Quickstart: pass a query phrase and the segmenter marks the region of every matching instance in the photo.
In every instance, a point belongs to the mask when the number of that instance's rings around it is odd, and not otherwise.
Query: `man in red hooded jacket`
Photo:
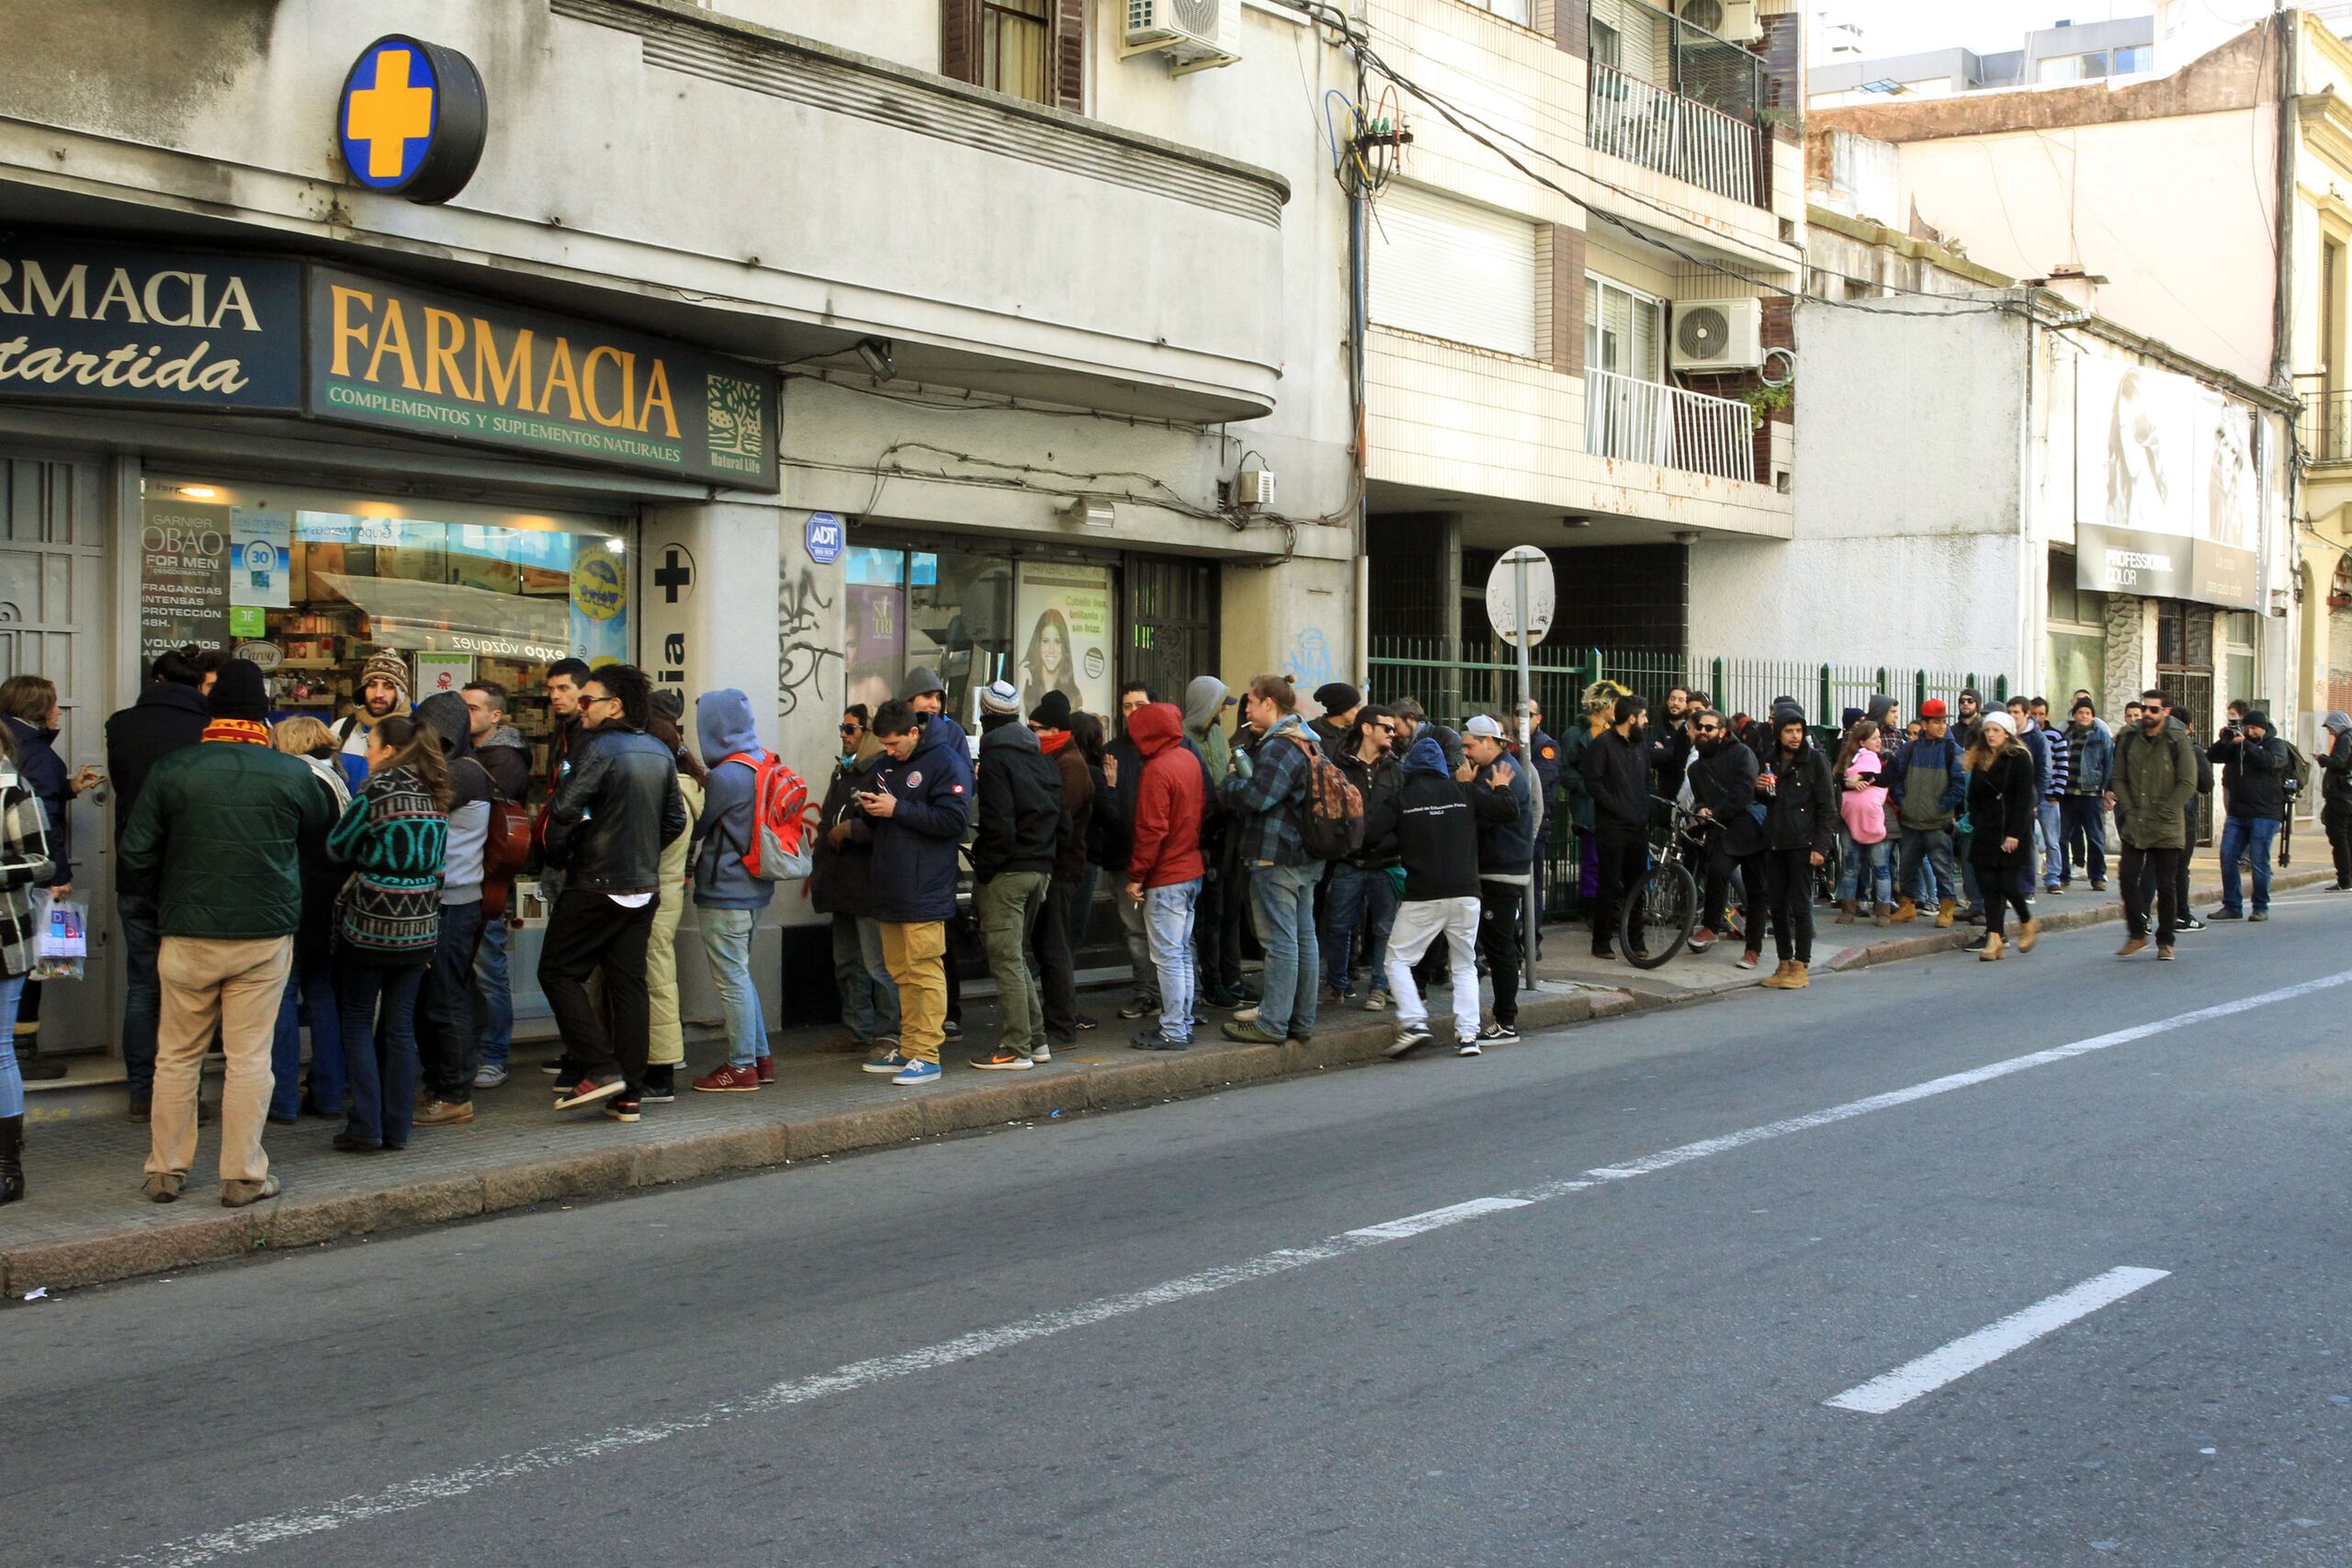
[[[1208,787],[1204,764],[1184,742],[1181,713],[1172,703],[1151,703],[1137,709],[1127,720],[1126,731],[1145,762],[1136,801],[1126,897],[1142,905],[1149,952],[1159,980],[1161,1011],[1158,1026],[1146,1026],[1130,1043],[1137,1049],[1169,1051],[1187,1049],[1192,1040],[1194,1002],[1193,916],[1204,873],[1198,836]]]

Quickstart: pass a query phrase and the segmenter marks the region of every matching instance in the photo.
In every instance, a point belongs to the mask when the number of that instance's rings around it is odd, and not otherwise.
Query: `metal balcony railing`
[[[1747,404],[1605,371],[1587,370],[1587,450],[1593,455],[1641,462],[1752,483],[1755,477],[1754,417]]]
[[[1594,149],[1685,181],[1731,199],[1758,206],[1759,130],[1755,125],[1609,66],[1596,63],[1590,67],[1588,143]]]
[[[2301,446],[2309,460],[2314,463],[2352,463],[2352,389],[2326,387],[2324,377],[2301,375],[2296,378],[2302,403],[2298,433]]]

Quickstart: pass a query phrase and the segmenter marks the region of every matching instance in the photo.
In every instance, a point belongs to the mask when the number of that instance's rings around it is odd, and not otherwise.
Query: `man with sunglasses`
[[[1371,977],[1365,1010],[1385,1011],[1391,1006],[1385,967],[1387,939],[1396,911],[1398,891],[1388,869],[1400,863],[1396,843],[1375,844],[1368,833],[1363,850],[1331,863],[1324,897],[1321,946],[1326,970],[1323,1003],[1336,1008],[1350,999],[1358,932],[1363,935],[1363,950]],[[1377,807],[1402,785],[1401,767],[1395,751],[1400,722],[1391,711],[1378,705],[1361,705],[1332,761],[1361,794],[1367,821]]]

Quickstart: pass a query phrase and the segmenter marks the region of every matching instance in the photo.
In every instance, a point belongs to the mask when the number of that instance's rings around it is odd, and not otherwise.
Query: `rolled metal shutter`
[[[1536,357],[1537,229],[1534,222],[1414,186],[1398,185],[1381,197],[1371,230],[1370,308],[1374,322],[1526,357]]]

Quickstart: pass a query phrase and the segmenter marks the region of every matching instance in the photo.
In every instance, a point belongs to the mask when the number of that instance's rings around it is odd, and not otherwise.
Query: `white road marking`
[[[1484,1214],[1536,1204],[1613,1182],[1627,1180],[1757,1144],[1914,1102],[2132,1042],[2352,983],[2349,970],[2022,1055],[1803,1115],[1682,1145],[1559,1180],[1370,1226],[1124,1293],[797,1379],[671,1420],[607,1430],[176,1540],[119,1561],[123,1568],[187,1568],[455,1498],[471,1491],[910,1375],[931,1371],[1156,1307],[1204,1296]]]
[[[2121,1266],[2033,1304],[1824,1402],[1829,1407],[1866,1414],[1885,1415],[2168,1276],[2167,1270]]]

